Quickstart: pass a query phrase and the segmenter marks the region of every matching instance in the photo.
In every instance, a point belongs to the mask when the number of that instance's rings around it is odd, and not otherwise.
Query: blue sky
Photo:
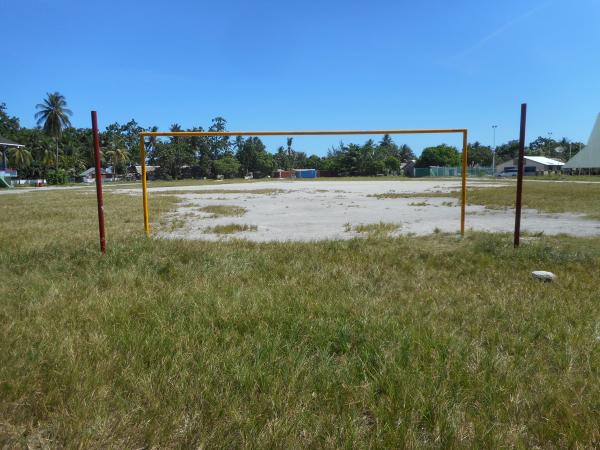
[[[225,116],[231,130],[246,130],[465,127],[470,130],[470,139],[492,144],[491,124],[498,124],[496,143],[518,138],[519,103],[528,102],[528,141],[541,134],[586,141],[600,106],[600,4],[599,0],[505,1],[336,1],[128,1],[0,0],[4,44],[0,77],[0,101],[6,102],[10,113],[20,117],[24,126],[33,126],[34,107],[49,91],[63,92],[74,114],[71,122],[78,127],[89,126],[89,110],[97,109],[101,126],[134,118],[143,126],[157,125],[163,130],[176,121],[184,127],[209,126],[211,117]],[[296,149],[321,154],[341,139],[336,137],[296,137]],[[425,146],[444,142],[459,146],[460,136],[398,137],[419,152]],[[270,151],[285,143],[285,138],[267,140]],[[344,142],[365,140],[345,137]]]

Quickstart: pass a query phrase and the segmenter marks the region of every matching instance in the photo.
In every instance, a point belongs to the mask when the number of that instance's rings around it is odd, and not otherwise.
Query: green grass
[[[570,212],[584,214],[591,218],[600,219],[600,184],[568,183],[542,183],[532,180],[525,180],[523,191],[523,207],[550,213],[563,213]],[[500,186],[489,188],[468,188],[467,199],[469,204],[483,205],[489,208],[514,208],[516,196],[516,184],[505,186]],[[460,199],[460,192],[454,191],[449,193],[437,192],[413,194],[392,192],[372,195],[379,199],[451,197]]]
[[[523,191],[523,207],[551,213],[575,212],[585,214],[591,218],[600,219],[600,184],[564,183],[542,183],[525,181]],[[514,207],[516,194],[516,186],[506,186],[488,189],[482,188],[470,189],[468,193],[468,203],[478,204],[493,208]]]
[[[254,225],[241,224],[237,224],[231,223],[233,224],[218,225],[210,227],[205,228],[204,231],[205,233],[220,234],[232,234],[240,232],[251,231],[256,231],[257,227]]]
[[[68,448],[448,448],[592,448],[600,442],[600,308],[597,278],[600,267],[600,239],[537,237],[515,252],[507,235],[470,234],[463,240],[442,233],[423,238],[369,239],[316,243],[274,243],[178,241],[143,238],[139,197],[107,194],[108,254],[102,258],[98,251],[95,194],[75,191],[49,192],[0,196],[0,448]],[[175,205],[175,198],[163,197],[152,200],[153,225]],[[534,269],[551,270],[559,276],[555,283],[538,283],[529,276]]]
[[[371,238],[380,238],[389,236],[393,232],[400,228],[399,224],[390,223],[378,222],[380,223],[365,224],[361,224],[354,227],[353,229],[358,233],[364,234]]]
[[[202,207],[197,210],[211,215],[210,218],[215,218],[229,216],[240,216],[244,215],[247,211],[247,209],[243,207],[228,205],[207,205],[209,206]]]

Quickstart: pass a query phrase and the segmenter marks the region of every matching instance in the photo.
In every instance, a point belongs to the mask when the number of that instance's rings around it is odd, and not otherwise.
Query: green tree
[[[288,165],[286,168],[285,166],[286,170],[291,170],[298,167],[295,163],[295,157],[293,147],[293,137],[287,137],[286,141],[287,161]]]
[[[274,162],[277,169],[288,170],[291,166],[291,162],[287,152],[283,146],[279,146],[274,156]]]
[[[111,124],[106,127],[106,134],[109,141],[117,140],[119,143],[119,147],[123,148],[128,152],[130,160],[139,162],[140,158],[139,143],[139,133],[144,129],[133,119],[125,124],[120,124],[117,122]],[[149,142],[146,147],[147,154],[150,155],[157,140],[155,136],[149,138]],[[148,131],[158,131],[158,127],[151,127]]]
[[[400,162],[407,163],[417,159],[414,153],[408,145],[404,144],[399,147],[399,158]]]
[[[233,156],[230,147],[229,137],[225,136],[211,136],[209,139],[209,146],[211,154],[210,156],[212,160],[227,156]],[[223,117],[219,116],[212,119],[212,124],[207,131],[212,132],[221,132],[226,131],[227,121]]]
[[[460,155],[457,148],[443,144],[438,146],[425,148],[419,158],[418,158],[416,166],[419,167],[442,166],[453,167],[460,166]]]
[[[222,175],[227,178],[232,178],[238,175],[240,170],[240,164],[238,160],[231,156],[226,156],[213,162],[214,170],[216,175]]]
[[[9,116],[7,112],[7,107],[5,103],[0,103],[0,136],[14,140],[17,140],[17,134],[20,129],[20,122],[18,118],[14,116]]]
[[[519,140],[513,140],[501,145],[496,147],[496,164],[518,157],[519,145]]]
[[[246,175],[249,171],[263,176],[269,173],[273,170],[273,156],[266,151],[266,148],[262,141],[257,137],[251,137],[247,139],[236,139],[236,146],[238,149],[236,157],[240,163],[242,174]]]
[[[64,96],[57,92],[52,93],[47,93],[47,97],[41,104],[37,104],[35,108],[40,110],[35,115],[38,125],[43,127],[44,131],[55,139],[56,147],[56,169],[58,172],[58,161],[59,147],[58,140],[63,130],[72,126],[68,117],[72,115],[72,111],[67,108],[67,103]]]
[[[18,169],[22,169],[30,166],[32,161],[32,156],[30,152],[23,147],[14,147],[9,150],[9,157],[12,162]]]
[[[400,168],[400,162],[397,157],[392,156],[388,156],[383,160],[383,164],[386,172],[388,174],[391,172],[397,172]]]
[[[491,147],[482,145],[478,142],[474,142],[476,143],[468,144],[468,166],[481,166],[488,167],[492,165],[493,154],[491,148]]]
[[[114,148],[106,152],[107,157],[109,157],[112,164],[113,172],[113,181],[117,177],[118,173],[118,169],[120,165],[129,161],[129,155],[127,151],[123,148]]]

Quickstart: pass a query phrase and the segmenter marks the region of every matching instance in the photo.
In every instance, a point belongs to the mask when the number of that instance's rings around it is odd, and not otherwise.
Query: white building
[[[587,145],[574,156],[564,165],[563,170],[566,170],[577,173],[590,174],[600,172],[600,115],[599,113],[589,139]]]
[[[538,175],[561,170],[565,163],[560,161],[541,156],[524,156],[524,173],[527,175]],[[513,170],[516,170],[518,166],[518,158],[516,158],[504,162],[496,166],[496,173]]]

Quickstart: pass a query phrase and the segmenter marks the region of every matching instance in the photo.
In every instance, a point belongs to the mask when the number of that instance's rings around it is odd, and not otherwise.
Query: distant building
[[[524,156],[524,166],[525,174],[538,175],[542,175],[546,173],[560,171],[565,163],[560,161],[541,156]],[[498,173],[518,169],[518,158],[513,159],[502,163],[496,166],[496,173]]]
[[[142,168],[141,165],[133,165],[128,168],[128,173],[134,172],[136,179],[141,179],[142,172]],[[154,178],[154,173],[161,167],[159,166],[146,165],[146,170],[147,178],[151,178],[150,179]]]
[[[318,176],[318,171],[315,169],[295,169],[294,172],[296,178],[317,178]]]
[[[292,178],[292,172],[281,169],[276,169],[278,170],[273,171],[272,176],[274,178]]]
[[[563,170],[573,173],[594,174],[600,173],[600,113],[597,118],[589,139],[587,145],[574,156],[563,166]]]
[[[92,167],[84,171],[79,174],[79,177],[83,182],[90,183],[94,181],[96,176],[94,167]],[[105,169],[101,169],[101,173],[102,179],[106,178],[107,173]]]
[[[415,170],[416,160],[411,160],[407,162],[402,162],[400,165],[400,172],[405,176],[409,176],[411,177],[415,175]]]

